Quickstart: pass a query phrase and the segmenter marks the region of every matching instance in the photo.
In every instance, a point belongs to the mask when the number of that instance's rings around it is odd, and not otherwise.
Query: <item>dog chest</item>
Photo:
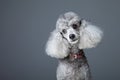
[[[74,65],[73,64],[69,64],[69,63],[63,63],[63,62],[59,64],[57,69],[57,78],[58,80],[88,80],[86,78],[89,78],[89,73],[90,71],[89,71],[89,66],[87,64],[82,65],[81,67],[80,65],[77,64],[74,64]],[[89,79],[88,79],[89,80]]]

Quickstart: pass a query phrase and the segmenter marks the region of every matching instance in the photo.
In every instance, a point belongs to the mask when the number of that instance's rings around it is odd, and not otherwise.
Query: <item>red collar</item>
[[[78,59],[80,59],[84,57],[84,53],[83,50],[81,50],[77,53],[71,53],[69,54],[69,58],[73,60]]]

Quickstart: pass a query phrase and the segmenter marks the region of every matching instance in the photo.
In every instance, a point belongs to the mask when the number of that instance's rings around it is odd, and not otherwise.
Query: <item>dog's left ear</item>
[[[88,22],[84,20],[82,20],[82,23],[80,29],[80,36],[79,47],[80,49],[91,48],[97,46],[97,44],[101,41],[103,34],[103,33],[100,28],[96,27],[98,26],[93,25]]]

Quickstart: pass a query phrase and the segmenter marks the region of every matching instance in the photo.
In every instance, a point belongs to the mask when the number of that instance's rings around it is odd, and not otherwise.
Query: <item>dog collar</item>
[[[74,60],[83,58],[84,57],[84,53],[83,50],[79,50],[79,52],[77,53],[71,53],[68,55],[70,59]]]

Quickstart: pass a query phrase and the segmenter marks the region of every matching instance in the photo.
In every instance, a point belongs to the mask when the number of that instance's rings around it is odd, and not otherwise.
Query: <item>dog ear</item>
[[[96,26],[89,23],[84,20],[83,19],[82,24],[80,30],[80,36],[79,47],[80,49],[91,48],[97,46],[97,44],[101,41],[103,34],[104,33],[100,30],[102,29],[100,29]]]
[[[57,58],[63,58],[67,56],[68,54],[68,50],[69,52],[68,47],[68,42],[67,44],[66,40],[64,40],[61,34],[59,34],[61,33],[56,30],[54,30],[51,34],[47,42],[46,47],[46,52],[49,56]]]

